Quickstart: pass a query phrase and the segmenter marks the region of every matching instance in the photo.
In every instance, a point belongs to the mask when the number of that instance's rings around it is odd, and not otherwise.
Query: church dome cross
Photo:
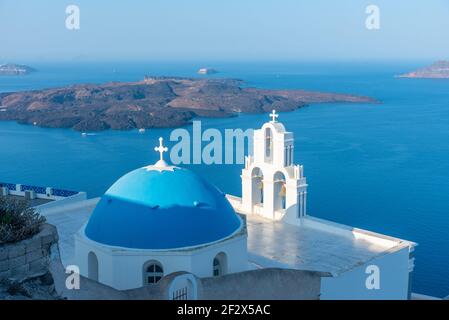
[[[167,166],[167,164],[164,160],[164,153],[167,152],[168,152],[168,148],[163,145],[163,139],[161,136],[159,139],[159,146],[154,148],[154,150],[160,154],[160,159],[156,164],[156,166],[163,167]]]
[[[276,114],[276,110],[273,110],[271,114],[270,115],[270,116],[272,119],[270,122],[274,123],[278,121],[276,120],[279,116],[279,114]]]

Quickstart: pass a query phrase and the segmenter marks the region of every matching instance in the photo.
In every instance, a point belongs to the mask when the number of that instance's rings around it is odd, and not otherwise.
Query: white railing
[[[15,196],[23,196],[23,198],[28,190],[34,192],[34,196],[38,199],[59,200],[71,197],[78,194],[83,193],[81,192],[68,190],[55,188],[38,186],[21,184],[17,184],[0,182],[0,188],[5,189],[7,194]]]

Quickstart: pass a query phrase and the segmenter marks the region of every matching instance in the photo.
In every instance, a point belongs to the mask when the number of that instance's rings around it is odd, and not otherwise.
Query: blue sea
[[[304,165],[309,185],[308,211],[311,215],[417,242],[413,291],[441,297],[449,295],[449,80],[399,79],[393,76],[430,63],[426,62],[344,62],[326,63],[226,62],[207,65],[221,71],[214,77],[229,77],[243,79],[247,85],[263,88],[303,89],[365,95],[379,99],[382,104],[318,104],[280,115],[280,119],[295,136],[295,161]],[[100,196],[118,177],[133,169],[156,162],[158,155],[153,150],[159,136],[168,137],[172,129],[149,129],[143,135],[135,131],[106,131],[82,137],[80,133],[65,129],[46,129],[9,122],[0,122],[0,181],[58,187],[86,191],[90,197]],[[0,77],[0,92],[57,87],[78,83],[100,83],[112,81],[134,81],[142,79],[145,74],[158,75],[196,76],[196,70],[205,65],[192,62],[173,63],[165,62],[111,62],[99,64],[78,62],[63,64],[32,64],[41,72],[19,77]],[[240,165],[191,165],[187,166],[210,180],[227,193],[240,194]],[[201,119],[203,128],[257,128],[270,118],[265,114],[251,115],[243,114],[236,118],[222,119]]]

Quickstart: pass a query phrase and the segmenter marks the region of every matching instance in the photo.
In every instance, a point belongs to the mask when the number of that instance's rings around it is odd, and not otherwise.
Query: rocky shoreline
[[[171,127],[186,125],[195,117],[229,117],[241,113],[260,113],[274,110],[281,111],[291,111],[313,103],[376,103],[376,100],[368,97],[331,93],[314,92],[301,90],[270,90],[244,87],[242,81],[231,79],[209,79],[166,77],[147,77],[143,81],[130,83],[116,82],[99,85],[89,84],[51,89],[0,94],[0,120],[16,121],[21,123],[53,128],[70,128],[78,131],[125,130],[144,128]]]

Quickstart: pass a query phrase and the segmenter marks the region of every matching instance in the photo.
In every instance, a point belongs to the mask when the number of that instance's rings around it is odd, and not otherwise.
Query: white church
[[[246,159],[242,174],[242,197],[227,195],[198,175],[189,170],[171,165],[164,160],[164,153],[168,151],[161,138],[159,147],[155,148],[160,154],[160,160],[155,164],[140,168],[126,174],[115,182],[100,199],[69,198],[40,206],[39,210],[49,222],[57,226],[60,237],[60,253],[64,267],[71,265],[78,266],[86,289],[66,294],[73,299],[105,298],[190,299],[410,299],[411,277],[414,267],[413,253],[416,243],[312,217],[307,212],[307,184],[303,166],[294,163],[294,137],[278,119],[278,115],[273,111],[270,121],[254,132],[253,150]]]

